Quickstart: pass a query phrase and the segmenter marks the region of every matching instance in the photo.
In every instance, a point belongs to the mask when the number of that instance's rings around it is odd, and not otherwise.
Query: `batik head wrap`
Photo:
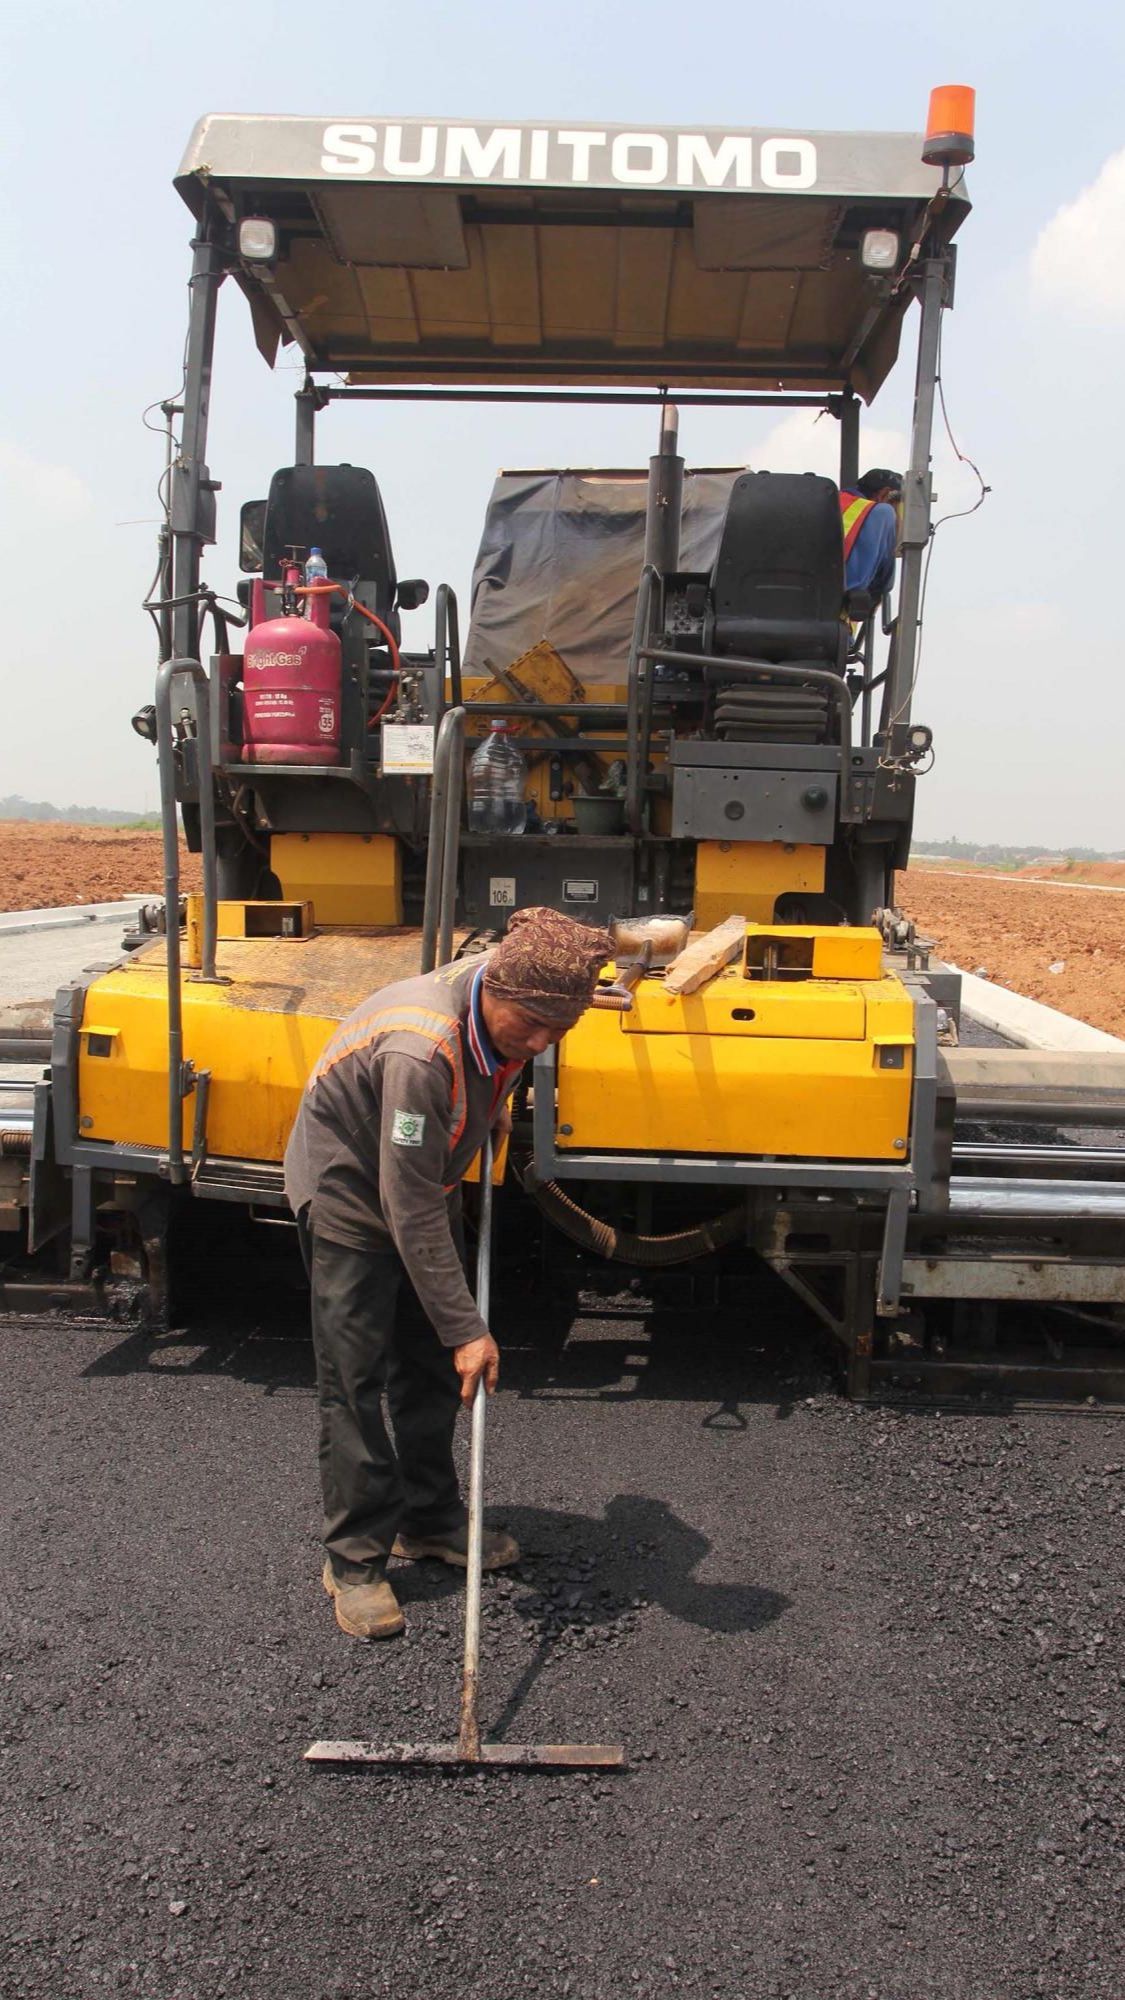
[[[599,970],[613,955],[612,941],[607,931],[595,929],[546,907],[533,907],[514,911],[505,937],[488,957],[483,984],[494,998],[514,1003],[536,1018],[552,1024],[575,1021],[590,1003]]]

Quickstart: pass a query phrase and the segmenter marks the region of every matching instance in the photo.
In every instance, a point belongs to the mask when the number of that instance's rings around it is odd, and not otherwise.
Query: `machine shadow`
[[[539,1400],[673,1400],[705,1405],[698,1421],[716,1436],[745,1429],[741,1406],[771,1404],[783,1419],[798,1398],[833,1385],[827,1344],[810,1313],[765,1266],[739,1278],[729,1297],[716,1304],[710,1279],[702,1286],[698,1305],[689,1291],[670,1299],[646,1282],[644,1294],[630,1290],[627,1271],[612,1299],[580,1290],[587,1277],[556,1283],[524,1261],[500,1259],[490,1317],[503,1354],[502,1389]],[[293,1229],[246,1223],[234,1237],[215,1228],[211,1217],[198,1218],[177,1250],[171,1329],[160,1334],[130,1324],[115,1344],[100,1351],[84,1370],[90,1377],[161,1373],[171,1377],[228,1374],[269,1394],[312,1390],[316,1380],[308,1321],[308,1290]]]

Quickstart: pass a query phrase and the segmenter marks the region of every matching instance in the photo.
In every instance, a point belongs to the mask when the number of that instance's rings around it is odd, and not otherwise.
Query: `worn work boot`
[[[468,1526],[464,1524],[444,1532],[429,1536],[417,1536],[406,1533],[397,1535],[392,1546],[391,1555],[410,1560],[435,1558],[455,1567],[467,1567]],[[512,1566],[520,1560],[520,1548],[514,1537],[507,1530],[485,1528],[482,1538],[482,1569],[490,1571]]]
[[[325,1565],[322,1579],[325,1590],[333,1598],[337,1623],[346,1634],[365,1640],[385,1639],[398,1635],[405,1629],[405,1620],[392,1588],[385,1578],[351,1581],[336,1577],[329,1560]]]

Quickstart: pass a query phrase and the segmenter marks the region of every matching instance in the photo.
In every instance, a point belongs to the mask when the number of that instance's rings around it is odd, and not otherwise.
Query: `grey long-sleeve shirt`
[[[395,1247],[425,1310],[444,1345],[457,1346],[485,1334],[452,1237],[451,1215],[460,1184],[523,1065],[503,1062],[489,1046],[473,996],[480,960],[397,983],[370,996],[339,1026],[309,1077],[285,1155],[285,1191],[296,1214],[307,1208],[313,1232],[355,1248]]]

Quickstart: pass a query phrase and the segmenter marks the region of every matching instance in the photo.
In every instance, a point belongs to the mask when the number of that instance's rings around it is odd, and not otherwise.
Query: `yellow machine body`
[[[628,1014],[591,1010],[566,1037],[559,1058],[558,1147],[620,1151],[626,1179],[629,1151],[902,1161],[908,1149],[913,1056],[913,1002],[898,978],[881,970],[881,941],[874,930],[748,925],[745,953],[694,995],[672,999],[657,977],[641,981]],[[185,970],[182,985],[184,1055],[210,1076],[206,1147],[210,1156],[280,1162],[308,1072],[339,1022],[372,991],[415,973],[420,943],[418,931],[390,928],[275,936],[253,936],[256,905],[223,907],[216,983]],[[167,1142],[167,1016],[165,947],[158,940],[92,981],[86,995],[79,1054],[79,1120],[83,1138],[163,1149]],[[185,1101],[182,1140],[190,1147],[194,1101]],[[771,976],[759,976],[768,951]]]
[[[220,905],[219,983],[202,983],[187,972],[182,984],[184,1051],[197,1070],[211,1072],[206,1135],[209,1156],[277,1164],[281,1159],[310,1069],[339,1023],[371,992],[417,972],[421,935],[415,930],[264,937],[246,936],[238,914],[282,905]],[[154,942],[90,984],[79,1042],[79,1118],[83,1138],[162,1148],[167,1144],[167,1021],[165,948]],[[499,1186],[507,1166],[507,1138],[495,1150],[493,1180]],[[182,1138],[186,1150],[191,1146],[194,1097],[185,1103]],[[465,1179],[480,1181],[479,1157]],[[190,938],[196,900],[190,898],[188,920]]]
[[[590,1010],[567,1036],[559,1051],[558,1149],[622,1152],[622,1175],[627,1178],[629,1151],[902,1162],[908,1153],[913,1062],[913,1001],[898,977],[881,970],[881,944],[876,931],[750,925],[745,958],[721,971],[700,993],[673,1000],[656,978],[641,980],[630,1013]],[[794,976],[748,977],[746,964],[772,943],[798,961]]]
[[[270,845],[270,865],[279,880],[284,900],[312,902],[316,922],[322,926],[398,926],[402,921],[401,848],[398,841],[389,835],[353,833],[274,833]]]
[[[338,1024],[372,991],[417,972],[420,938],[417,930],[381,931],[373,929],[297,937],[222,939],[217,955],[223,983],[205,983],[185,972],[182,984],[184,1057],[211,1074],[207,1122],[207,1151],[213,1156],[280,1162],[310,1068]],[[168,1027],[165,948],[162,940],[144,948],[93,981],[87,991],[79,1051],[79,1118],[82,1137],[161,1148],[167,1144]],[[193,1098],[184,1107],[184,1142],[190,1146]]]
[[[709,930],[736,912],[753,922],[768,923],[773,920],[775,903],[783,893],[824,891],[826,858],[824,847],[771,842],[700,841],[695,856],[694,917],[698,929]]]

